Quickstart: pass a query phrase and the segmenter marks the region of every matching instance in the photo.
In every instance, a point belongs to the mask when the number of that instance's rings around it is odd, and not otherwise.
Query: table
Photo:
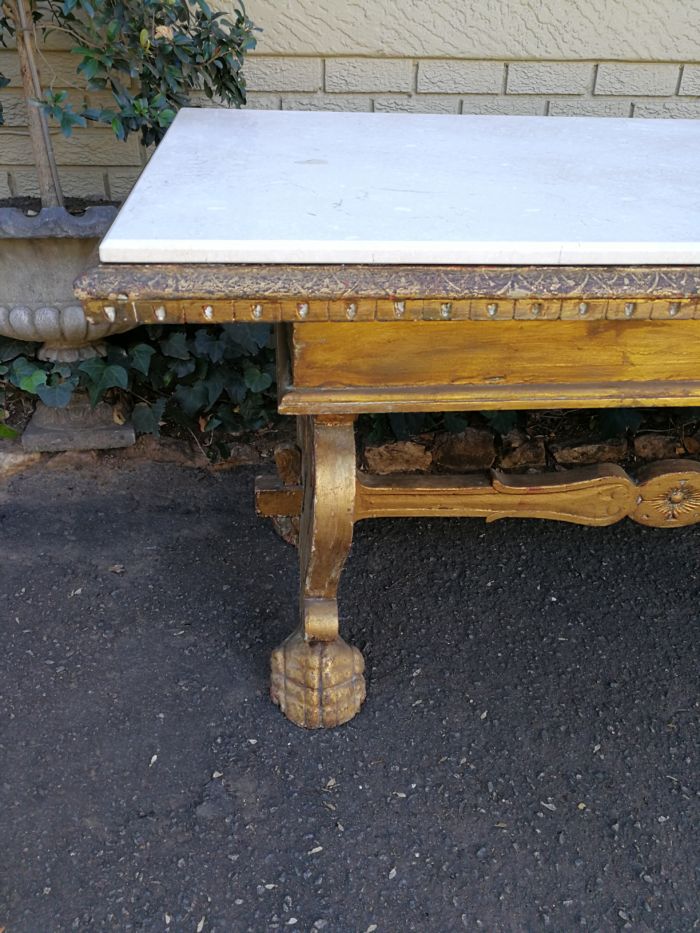
[[[627,517],[655,527],[676,527],[700,521],[700,463],[685,459],[654,464],[633,478],[615,463],[542,475],[373,476],[357,471],[353,421],[363,412],[700,405],[700,121],[182,110],[146,168],[101,245],[99,259],[75,284],[89,319],[143,323],[272,322],[277,330],[279,411],[297,416],[303,468],[299,485],[259,480],[256,497],[261,514],[300,514],[300,626],[272,656],[271,697],[294,723],[309,727],[332,727],[353,718],[365,698],[362,655],[339,636],[337,590],[356,520],[386,516],[536,517],[603,526]]]

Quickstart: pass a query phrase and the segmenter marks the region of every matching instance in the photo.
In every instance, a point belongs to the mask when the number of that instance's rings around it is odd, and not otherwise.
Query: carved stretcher
[[[292,721],[306,727],[331,727],[353,718],[365,698],[362,655],[339,636],[337,590],[356,520],[387,516],[533,517],[604,526],[628,517],[649,526],[674,528],[700,521],[700,464],[686,459],[654,464],[632,478],[619,465],[602,465],[553,474],[377,477],[357,471],[354,422],[360,413],[465,410],[700,405],[700,266],[686,263],[688,250],[700,259],[700,248],[683,240],[683,263],[605,265],[594,254],[587,262],[514,264],[417,262],[358,263],[265,261],[202,261],[194,245],[192,261],[163,262],[178,246],[146,242],[135,234],[131,253],[128,236],[117,228],[112,248],[75,283],[89,319],[160,324],[270,322],[277,328],[279,412],[297,416],[303,467],[300,484],[288,486],[270,478],[259,479],[256,496],[261,515],[300,515],[300,627],[272,656],[272,697]],[[128,262],[141,251],[145,260]]]

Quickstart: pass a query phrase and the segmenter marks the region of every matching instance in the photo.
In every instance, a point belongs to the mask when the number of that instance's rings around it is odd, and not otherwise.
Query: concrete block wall
[[[336,0],[247,0],[246,9],[261,30],[258,49],[245,65],[250,108],[497,114],[525,114],[614,117],[700,118],[700,2],[684,0],[517,0],[355,0],[350,4]],[[120,144],[106,128],[89,128],[66,140],[52,129],[66,195],[123,200],[146,159],[136,138]],[[7,125],[0,128],[0,198],[37,192],[15,52],[0,49],[0,71],[12,79],[9,87],[0,90]],[[46,83],[84,96],[75,73],[76,61],[58,37],[42,52],[42,74]],[[233,0],[218,0],[218,7],[229,10],[238,4]]]
[[[109,128],[97,127],[74,131],[71,138],[65,138],[55,126],[51,132],[64,191],[67,196],[98,200],[124,200],[145,162],[145,156],[136,137],[131,137],[125,142],[119,142]],[[0,72],[10,79],[10,84],[0,90],[0,101],[3,107],[5,125],[0,127],[0,199],[38,194],[30,142],[26,122],[26,107],[23,99],[16,53],[9,49],[0,51]],[[79,60],[64,49],[48,48],[41,51],[40,65],[41,82],[56,89],[69,89],[77,104],[83,97],[90,101],[91,97],[81,86],[75,70]]]
[[[484,61],[449,59],[277,56],[257,54],[246,65],[250,108],[426,112],[461,114],[524,114],[617,117],[700,117],[700,65],[692,63],[658,62],[536,61]]]

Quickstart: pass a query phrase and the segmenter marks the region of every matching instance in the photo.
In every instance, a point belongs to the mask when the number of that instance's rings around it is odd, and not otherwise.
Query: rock
[[[588,443],[554,443],[550,445],[551,452],[556,462],[563,465],[581,465],[610,462],[618,462],[624,459],[628,451],[627,439],[623,437]]]
[[[503,449],[509,451],[526,443],[531,438],[528,434],[520,428],[515,427],[501,434],[501,438]]]
[[[530,467],[541,468],[546,467],[546,450],[543,437],[530,438],[521,431],[514,429],[503,436],[503,453],[500,459],[500,466],[504,469],[517,469]]]
[[[274,453],[274,457],[277,470],[279,476],[285,486],[299,485],[301,481],[301,453],[298,446],[292,443],[286,443],[276,446]]]
[[[18,445],[12,444],[3,444],[0,448],[0,479],[5,479],[26,469],[41,459],[41,454],[37,452],[25,452]]]
[[[372,473],[382,475],[407,472],[424,472],[430,469],[432,462],[432,456],[425,446],[413,441],[401,441],[382,445],[365,447],[364,455],[368,470]]]
[[[69,450],[55,455],[50,458],[47,464],[47,469],[58,470],[72,470],[70,471],[82,470],[91,467],[95,467],[98,458],[95,450]]]
[[[235,813],[235,803],[220,781],[216,780],[208,783],[205,789],[202,803],[196,807],[195,812],[197,819],[204,821],[222,821]]]
[[[686,450],[678,438],[673,436],[659,433],[645,433],[637,435],[634,439],[634,452],[638,458],[648,461],[653,461],[667,459],[672,459],[685,454]]]
[[[694,455],[700,454],[700,431],[699,431],[692,435],[687,435],[683,438],[685,449],[689,454]]]
[[[214,463],[209,464],[211,469],[216,472],[223,472],[228,470],[235,469],[243,465],[255,465],[260,463],[262,458],[259,452],[252,444],[243,442],[236,442],[238,443],[228,444],[229,450],[229,456],[224,460],[220,460]],[[196,462],[191,465],[204,467],[206,465],[201,458]]]
[[[461,473],[491,468],[494,462],[496,453],[493,433],[485,429],[467,427],[462,432],[455,434],[442,434],[437,436],[433,453],[433,458],[437,467],[441,470],[447,472]]]
[[[133,446],[121,452],[121,457],[128,460],[148,460],[153,462],[170,463],[176,463],[185,466],[199,468],[208,467],[209,462],[204,454],[199,450],[194,450],[185,442],[170,437],[156,437],[152,435],[141,435]]]

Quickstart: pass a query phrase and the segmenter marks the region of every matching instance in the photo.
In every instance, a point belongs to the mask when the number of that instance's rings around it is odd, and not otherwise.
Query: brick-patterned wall
[[[433,113],[516,114],[700,118],[700,64],[660,62],[644,63],[577,61],[483,61],[435,58],[428,59],[290,56],[252,56],[246,67],[250,108],[429,112]]]
[[[404,57],[267,53],[263,32],[259,53],[251,57],[245,66],[251,108],[459,113],[694,118],[700,117],[700,65],[695,61],[654,61],[624,62],[608,60],[484,60],[454,57]],[[136,138],[120,144],[105,127],[74,131],[73,139],[65,140],[56,129],[52,131],[66,195],[121,200],[127,194],[145,160]],[[37,193],[15,52],[0,49],[0,71],[12,79],[9,87],[0,90],[7,125],[0,129],[0,198]],[[82,94],[75,73],[76,59],[60,46],[42,52],[42,79],[56,88],[72,88],[74,94]],[[698,60],[700,56],[700,35],[698,31]]]
[[[131,188],[144,162],[144,155],[135,136],[124,142],[118,142],[110,129],[94,127],[86,130],[76,130],[68,140],[54,127],[51,131],[65,195],[90,199],[122,200]],[[3,106],[5,125],[0,128],[0,198],[37,194],[37,188],[16,53],[12,50],[0,50],[0,72],[10,79],[10,85],[0,90],[0,100]],[[64,49],[42,49],[39,63],[42,83],[55,89],[68,88],[79,99],[86,95],[81,89],[75,70],[79,60]]]

